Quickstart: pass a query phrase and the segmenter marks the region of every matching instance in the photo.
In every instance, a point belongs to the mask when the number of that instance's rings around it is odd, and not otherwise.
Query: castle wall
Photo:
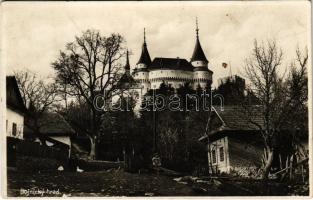
[[[207,85],[212,83],[212,72],[210,71],[195,71],[194,74],[194,89],[195,89],[198,87],[198,83],[202,88],[205,88]]]
[[[171,85],[174,88],[178,88],[182,86],[186,83],[189,82],[194,89],[198,88],[198,83],[203,88],[207,87],[207,85],[212,83],[212,72],[210,71],[197,71],[193,72],[189,71],[177,70],[161,69],[163,70],[153,70],[149,72],[145,71],[141,71],[135,72],[134,77],[135,81],[136,80],[141,84],[143,88],[142,92],[143,92],[144,95],[149,89],[156,89],[160,87],[160,86],[163,82],[167,84],[167,85]]]
[[[151,84],[151,88],[154,89],[155,89],[159,88],[163,81],[167,84],[172,86],[174,88],[178,88],[182,86],[187,82],[191,82],[192,84],[193,76],[193,72],[180,70],[169,70],[163,69],[165,70],[154,70],[149,72],[149,80]]]

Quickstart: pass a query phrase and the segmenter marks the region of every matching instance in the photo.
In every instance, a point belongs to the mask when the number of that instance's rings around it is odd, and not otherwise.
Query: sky
[[[209,67],[213,72],[213,87],[217,85],[217,79],[230,75],[230,68],[223,69],[222,63],[227,62],[231,67],[232,74],[243,75],[244,60],[251,55],[254,40],[263,41],[275,39],[284,52],[282,67],[286,68],[295,57],[295,51],[298,46],[301,50],[310,44],[310,5],[309,1],[293,2],[250,2],[244,1],[234,2],[137,2],[4,2],[1,6],[2,11],[1,50],[1,66],[6,67],[6,73],[11,75],[14,71],[26,69],[34,71],[43,77],[55,75],[50,63],[56,60],[60,50],[64,49],[66,43],[73,41],[75,36],[88,29],[95,29],[100,31],[102,35],[108,36],[112,33],[119,33],[126,39],[125,46],[131,50],[130,62],[132,69],[139,59],[143,38],[143,29],[146,28],[146,36],[148,48],[151,57],[178,57],[190,60],[194,48],[196,36],[195,32],[196,26],[194,20],[198,17],[200,42],[209,62]]]

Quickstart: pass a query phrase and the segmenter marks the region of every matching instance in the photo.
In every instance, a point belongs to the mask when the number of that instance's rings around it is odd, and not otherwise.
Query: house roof
[[[186,59],[176,58],[168,58],[156,57],[152,62],[149,67],[149,70],[162,69],[183,70],[186,71],[193,71],[193,67]]]
[[[215,112],[223,123],[224,125],[223,130],[258,130],[261,128],[258,126],[264,127],[263,120],[261,113],[260,107],[258,106],[251,106],[247,108],[245,108],[241,106],[223,106],[225,107],[216,106],[215,108],[214,106]]]
[[[6,79],[6,102],[7,106],[21,113],[25,113],[27,109],[26,108],[25,106],[21,95],[19,89],[15,76],[7,76]]]
[[[39,128],[40,133],[46,136],[70,136],[75,134],[75,132],[73,129],[60,114],[56,113],[46,113],[40,118],[39,123],[40,130]],[[33,132],[30,128],[26,126],[25,129],[25,133],[31,133]]]
[[[213,109],[214,109],[213,114],[222,124],[216,128],[215,128],[208,133],[208,135],[204,135],[197,140],[203,141],[209,137],[213,141],[224,136],[229,135],[235,136],[236,135],[241,135],[240,137],[248,133],[252,135],[260,130],[260,127],[263,128],[264,126],[259,106],[251,106],[247,108],[244,108],[240,106],[225,106],[221,107],[216,105]],[[255,123],[260,126],[259,128]]]

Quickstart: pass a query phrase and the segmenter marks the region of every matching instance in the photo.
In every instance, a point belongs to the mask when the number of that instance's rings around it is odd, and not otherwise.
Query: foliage
[[[165,109],[153,112],[153,102],[148,103],[150,111],[141,111],[140,115],[141,115],[140,119],[141,123],[147,131],[153,134],[154,129],[153,114],[155,114],[156,134],[156,148],[152,150],[152,151],[160,154],[162,161],[162,165],[169,168],[180,171],[190,172],[197,169],[198,165],[206,165],[206,151],[203,144],[199,143],[198,139],[203,133],[205,129],[206,120],[208,116],[207,111],[201,110],[203,101],[199,99],[200,110],[196,112],[196,101],[189,95],[196,94],[202,94],[202,89],[193,90],[188,84],[186,84],[176,90],[163,83],[160,87],[154,91],[150,90],[146,95],[146,99],[153,99],[153,97],[162,94],[167,99],[166,102]],[[182,103],[176,105],[179,106],[179,110],[174,111],[169,109],[168,99],[176,95],[180,97]],[[151,150],[154,144],[151,143]]]

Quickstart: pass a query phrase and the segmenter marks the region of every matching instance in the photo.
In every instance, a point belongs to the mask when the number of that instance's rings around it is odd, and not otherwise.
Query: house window
[[[220,161],[223,162],[224,160],[224,151],[223,147],[221,147],[219,148],[220,156]]]
[[[13,123],[12,126],[12,135],[15,136],[16,136],[17,132],[17,127],[16,123]]]
[[[214,150],[212,150],[212,162],[215,163],[216,163],[216,151]]]

